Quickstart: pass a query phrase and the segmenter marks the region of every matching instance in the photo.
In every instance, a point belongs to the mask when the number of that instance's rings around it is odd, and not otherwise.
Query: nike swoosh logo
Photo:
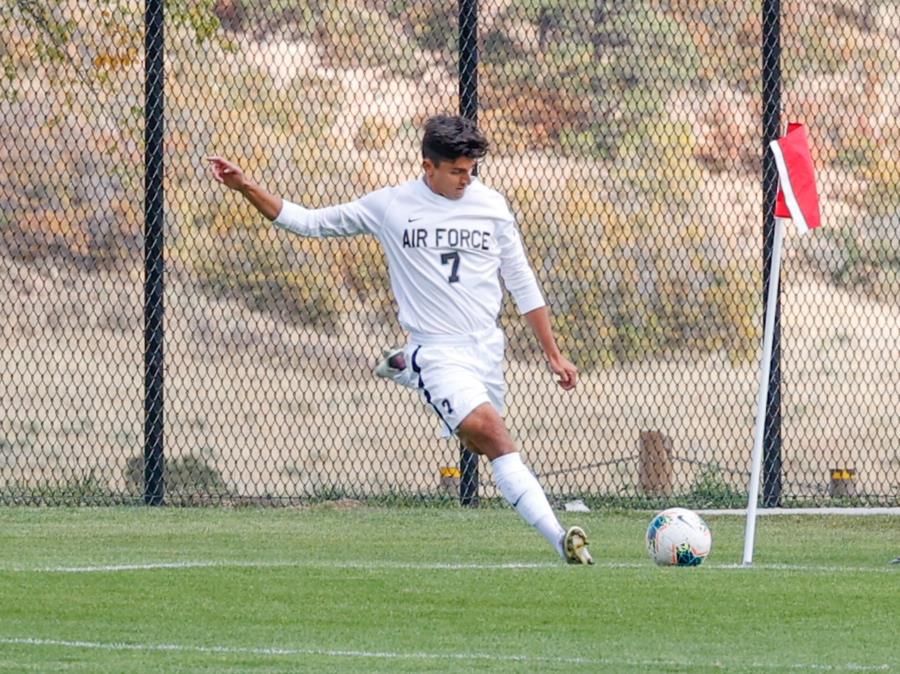
[[[422,219],[421,215],[420,217],[412,218],[408,218],[408,222],[411,223]]]

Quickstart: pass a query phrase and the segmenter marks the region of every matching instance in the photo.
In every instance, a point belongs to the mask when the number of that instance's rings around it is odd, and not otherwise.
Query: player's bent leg
[[[523,462],[499,414],[490,404],[480,406],[465,418],[458,429],[459,435],[467,447],[491,459],[494,482],[503,496],[517,511],[523,519],[538,530],[550,543],[561,557],[566,558],[564,545],[566,533],[553,512],[544,492],[536,478]]]

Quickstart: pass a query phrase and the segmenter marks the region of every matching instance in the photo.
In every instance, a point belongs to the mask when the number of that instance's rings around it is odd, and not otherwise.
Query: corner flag
[[[779,175],[780,184],[775,210],[775,217],[791,217],[800,233],[805,233],[820,226],[819,196],[817,192],[813,164],[805,128],[801,123],[790,123],[786,134],[781,138],[770,143],[770,148],[773,154]]]
[[[788,131],[783,137],[770,143],[780,180],[780,186],[774,210],[775,221],[764,328],[760,378],[752,455],[743,558],[742,563],[747,566],[752,564],[757,514],[757,504],[760,481],[769,382],[774,338],[781,255],[784,233],[783,219],[789,217],[793,219],[800,234],[820,226],[819,201],[815,183],[814,169],[804,125],[795,123],[788,125]]]

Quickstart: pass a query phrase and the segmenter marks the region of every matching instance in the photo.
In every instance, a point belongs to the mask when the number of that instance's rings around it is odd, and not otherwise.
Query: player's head
[[[478,160],[487,154],[488,142],[472,120],[459,116],[438,115],[427,120],[422,142],[423,167],[429,187],[435,192],[449,199],[457,199],[462,197],[473,176]]]

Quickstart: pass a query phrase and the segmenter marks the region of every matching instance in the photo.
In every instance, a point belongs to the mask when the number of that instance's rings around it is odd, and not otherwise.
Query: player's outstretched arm
[[[209,156],[210,167],[215,180],[240,193],[264,216],[271,221],[275,219],[282,210],[283,203],[281,197],[272,194],[254,182],[234,163],[217,156]]]
[[[576,366],[567,359],[559,350],[552,332],[549,311],[545,305],[524,314],[526,319],[537,338],[548,360],[550,368],[557,377],[557,383],[565,390],[572,390],[576,385],[578,373]]]

